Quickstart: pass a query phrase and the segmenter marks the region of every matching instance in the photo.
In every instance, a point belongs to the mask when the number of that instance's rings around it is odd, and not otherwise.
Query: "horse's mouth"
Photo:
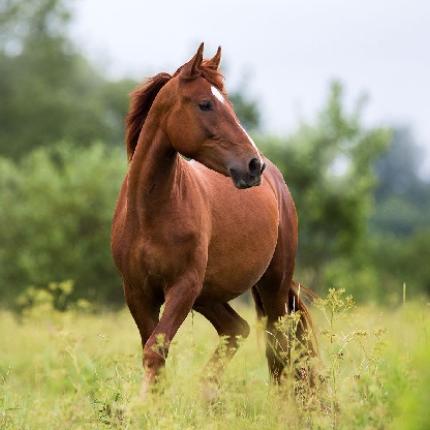
[[[233,182],[236,188],[241,189],[245,189],[260,185],[261,183],[261,177],[247,178],[238,178],[236,179],[232,177]]]

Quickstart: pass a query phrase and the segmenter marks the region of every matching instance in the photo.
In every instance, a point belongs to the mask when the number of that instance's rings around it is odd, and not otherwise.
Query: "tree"
[[[343,91],[341,85],[336,82],[332,84],[327,103],[313,124],[303,123],[296,132],[287,139],[283,140],[275,139],[263,140],[261,144],[267,154],[276,161],[292,191],[298,210],[300,223],[299,246],[299,264],[307,273],[308,282],[315,288],[323,283],[327,265],[339,259],[347,259],[356,261],[365,240],[375,184],[375,175],[372,168],[374,161],[387,145],[389,138],[389,131],[381,128],[367,128],[362,124],[361,117],[363,106],[363,100],[358,101],[352,113],[346,112],[343,103]]]
[[[419,230],[429,226],[430,212],[430,192],[428,179],[419,176],[424,158],[423,149],[417,145],[411,131],[405,127],[395,127],[388,150],[375,162],[375,169],[377,180],[377,186],[375,192],[376,207],[371,220],[371,228],[377,233],[393,234],[403,236],[408,236]]]
[[[3,1],[0,5],[2,13],[0,47],[0,98],[2,102],[0,106],[0,153],[17,159],[32,149],[42,146],[54,145],[60,140],[68,140],[83,147],[96,140],[101,140],[109,144],[119,144],[123,138],[123,118],[127,109],[128,101],[127,95],[136,83],[129,80],[114,82],[108,81],[81,56],[67,37],[67,28],[71,18],[68,8],[68,2],[60,0],[35,0],[31,2],[20,0]]]
[[[255,131],[259,128],[261,120],[261,115],[256,101],[251,99],[247,97],[244,88],[235,91],[230,94],[229,97],[233,105],[235,111],[240,121],[244,128],[251,131]]]
[[[65,144],[50,148],[42,148],[35,150],[17,162],[0,157],[0,193],[2,200],[0,207],[0,298],[10,301],[29,286],[45,286],[52,281],[56,282],[70,279],[75,282],[75,296],[109,302],[122,301],[121,283],[112,261],[110,249],[110,226],[116,198],[125,171],[126,159],[124,151],[108,149],[105,145],[97,144],[81,149]]]

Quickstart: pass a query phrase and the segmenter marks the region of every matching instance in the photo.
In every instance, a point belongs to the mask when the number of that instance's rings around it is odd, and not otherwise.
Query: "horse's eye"
[[[206,100],[199,103],[199,107],[201,111],[209,111],[213,109],[213,106],[211,102],[212,101]]]

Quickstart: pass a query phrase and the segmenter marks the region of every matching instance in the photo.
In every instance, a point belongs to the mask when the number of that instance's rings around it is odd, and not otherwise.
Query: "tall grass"
[[[173,342],[165,370],[155,391],[143,403],[138,396],[142,374],[140,339],[128,311],[91,313],[88,304],[71,304],[66,311],[55,311],[55,300],[41,298],[30,300],[20,299],[25,311],[19,316],[8,311],[0,311],[0,429],[11,429],[185,429],[430,429],[429,398],[430,364],[430,307],[424,303],[407,303],[391,310],[368,306],[356,307],[343,291],[332,290],[313,310],[321,357],[313,362],[315,373],[315,384],[293,382],[294,367],[287,368],[287,379],[283,387],[270,386],[262,339],[258,335],[257,324],[252,310],[244,307],[238,310],[253,325],[251,334],[225,371],[216,399],[209,403],[203,398],[201,381],[206,363],[218,342],[214,329],[198,314],[190,315]],[[293,347],[292,358],[300,356],[301,341],[290,337]],[[57,298],[62,286],[50,287]],[[284,321],[285,329],[288,336],[288,321]]]

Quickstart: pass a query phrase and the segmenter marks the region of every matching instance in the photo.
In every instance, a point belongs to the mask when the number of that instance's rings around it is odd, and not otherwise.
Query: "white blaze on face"
[[[247,137],[253,147],[258,151],[257,147],[254,141],[253,140],[241,124],[238,122],[239,127],[241,128]]]
[[[258,156],[259,159],[262,164],[263,162],[263,161],[260,155],[260,153],[255,143],[251,137],[242,125],[241,125],[238,120],[238,124],[239,126],[243,131],[247,137],[252,146],[254,147],[257,152]]]
[[[224,104],[225,102],[224,96],[222,94],[215,86],[211,85],[211,91],[214,96],[222,103]]]
[[[225,99],[221,92],[213,85],[211,85],[211,91],[214,96],[223,104],[225,103]],[[247,137],[252,146],[254,147],[258,154],[259,159],[261,160],[260,154],[256,145],[252,138],[250,136],[241,124],[237,120],[237,123],[239,126],[243,131]]]

